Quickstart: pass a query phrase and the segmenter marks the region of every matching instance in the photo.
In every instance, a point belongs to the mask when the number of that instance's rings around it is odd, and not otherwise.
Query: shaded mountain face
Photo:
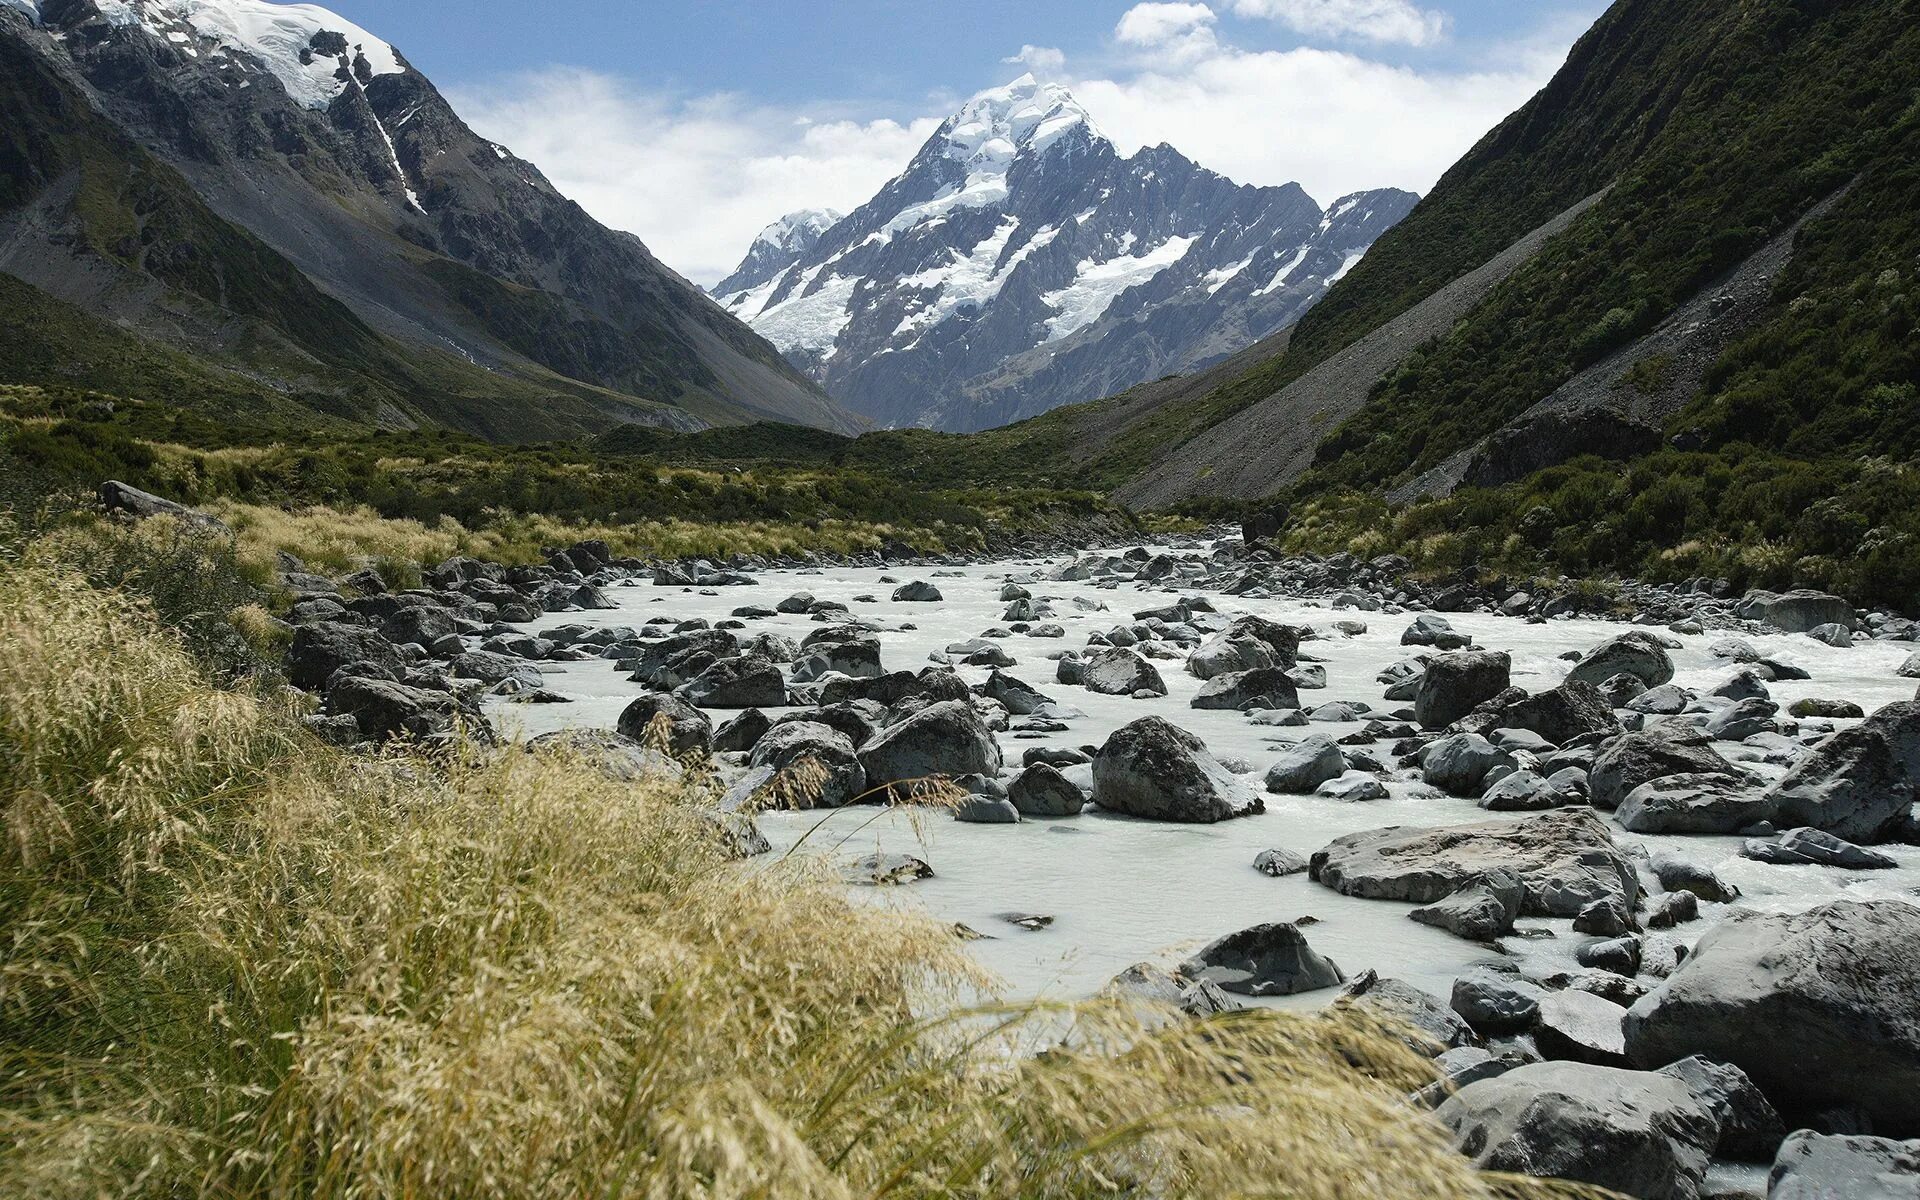
[[[1205,367],[1298,320],[1418,198],[1388,189],[1345,197],[1325,211],[1296,185],[1262,188],[1238,185],[1161,144],[1123,158],[1068,92],[1028,76],[974,99],[937,131],[906,169],[864,206],[816,233],[817,219],[798,214],[768,229],[716,295],[843,403],[885,426],[920,426],[963,431],[1002,425],[1171,373]]]
[[[75,251],[73,227],[95,215],[58,200],[67,188],[84,198],[129,159],[146,155],[139,169],[176,174],[188,187],[165,203],[204,209],[271,251],[380,339],[447,365],[455,381],[417,390],[490,392],[487,376],[515,381],[509,392],[544,389],[588,426],[637,420],[685,427],[768,418],[852,432],[863,424],[830,401],[764,341],[655,259],[636,237],[600,226],[527,163],[471,132],[428,80],[387,43],[321,8],[236,0],[9,0],[0,9],[0,38],[11,43],[11,72],[37,75],[36,89],[68,92],[53,108],[91,107],[125,146],[93,129],[84,153],[49,132],[41,149],[46,169],[0,218],[14,226],[0,267],[56,298],[175,344],[157,296],[145,307],[102,296],[101,275],[134,266],[144,288],[144,263]],[[502,438],[541,432],[549,422],[530,409],[523,424],[493,402],[484,420],[463,421],[457,410],[429,416]],[[428,403],[405,382],[381,377],[405,409]],[[279,320],[236,301],[234,326]],[[323,366],[365,372],[309,346]]]

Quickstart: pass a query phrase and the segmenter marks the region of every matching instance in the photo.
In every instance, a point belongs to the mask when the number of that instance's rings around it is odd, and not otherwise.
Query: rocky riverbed
[[[1637,622],[1583,616],[1580,591],[1414,587],[1388,563],[1270,559],[1228,541],[999,562],[621,566],[578,552],[517,580],[483,564],[442,566],[435,580],[451,605],[311,593],[296,608],[295,682],[324,691],[333,735],[430,731],[461,710],[525,738],[585,729],[639,735],[657,714],[680,749],[708,750],[736,800],[747,801],[815,763],[815,808],[759,816],[767,844],[871,862],[895,886],[855,888],[875,902],[913,904],[959,927],[1015,997],[1092,995],[1117,978],[1201,1012],[1231,1004],[1372,1003],[1431,1032],[1460,1091],[1439,1110],[1470,1152],[1492,1167],[1551,1170],[1649,1196],[1696,1196],[1712,1159],[1716,1187],[1765,1191],[1764,1170],[1728,1160],[1772,1160],[1789,1128],[1823,1135],[1786,1144],[1776,1196],[1854,1171],[1910,1173],[1914,1147],[1842,1134],[1920,1135],[1920,835],[1913,812],[1920,757],[1912,626],[1814,595],[1728,597],[1722,584],[1626,590]],[[933,773],[957,778],[972,797],[953,815],[837,804]],[[433,696],[431,659],[455,679],[434,719],[389,718],[388,684]],[[354,655],[387,653],[397,661],[356,672]],[[328,637],[342,648],[305,663]]]

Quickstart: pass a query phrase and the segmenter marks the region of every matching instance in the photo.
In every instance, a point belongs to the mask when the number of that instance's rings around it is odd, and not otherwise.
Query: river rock
[[[1084,660],[1081,669],[1082,684],[1090,691],[1103,695],[1131,696],[1144,691],[1160,696],[1167,695],[1167,688],[1161,676],[1151,663],[1130,649],[1116,647],[1094,653]]]
[[[1254,869],[1271,877],[1279,878],[1305,872],[1309,865],[1308,858],[1293,851],[1280,848],[1271,848],[1259,851],[1253,862]]]
[[[1480,704],[1497,696],[1510,686],[1511,657],[1505,652],[1479,651],[1460,651],[1435,656],[1427,665],[1415,696],[1415,720],[1428,729],[1440,729],[1465,716]]]
[[[1670,1075],[1684,1082],[1697,1098],[1715,1117],[1720,1126],[1716,1155],[1741,1161],[1770,1162],[1787,1132],[1777,1111],[1741,1068],[1694,1055],[1662,1068],[1660,1073]]]
[[[1538,1018],[1539,1002],[1543,994],[1540,989],[1518,978],[1489,975],[1470,975],[1455,980],[1450,997],[1450,1007],[1477,1032],[1486,1037],[1512,1036],[1530,1031]]]
[[[676,694],[702,708],[739,709],[757,707],[780,707],[787,703],[786,684],[779,666],[767,660],[748,655],[718,660],[676,690]]]
[[[1150,963],[1138,963],[1120,973],[1102,990],[1105,995],[1125,999],[1134,999],[1178,1010],[1188,1016],[1203,1017],[1235,1010],[1242,1007],[1212,982],[1187,979]]]
[[[1432,828],[1392,827],[1346,835],[1312,856],[1310,872],[1313,880],[1349,896],[1432,904],[1469,885],[1488,882],[1495,871],[1510,872],[1520,885],[1522,915],[1572,917],[1595,899],[1613,899],[1631,908],[1639,893],[1638,877],[1630,860],[1614,845],[1603,822],[1590,810],[1570,807],[1527,818]]]
[[[1823,831],[1802,827],[1789,830],[1769,838],[1752,838],[1743,843],[1741,852],[1744,857],[1775,865],[1814,865],[1854,870],[1893,869],[1899,864],[1887,855],[1861,847]]]
[[[1748,593],[1734,610],[1742,619],[1761,622],[1787,633],[1805,633],[1827,623],[1839,623],[1852,627],[1854,612],[1850,604],[1841,597],[1809,590],[1796,590],[1781,594],[1756,590]]]
[[[1637,677],[1651,689],[1669,683],[1674,675],[1674,667],[1666,651],[1647,634],[1636,630],[1608,640],[1589,651],[1568,673],[1567,681],[1581,682],[1598,687],[1615,675],[1625,673]]]
[[[1494,745],[1480,734],[1460,733],[1438,738],[1421,749],[1419,756],[1423,781],[1452,795],[1466,797],[1478,797],[1484,792],[1487,778],[1495,771],[1512,771],[1518,764],[1511,753]]]
[[[958,778],[969,774],[996,774],[1002,765],[1001,753],[992,733],[977,712],[965,702],[952,700],[935,702],[879,733],[859,754],[870,788],[889,787],[934,777]]]
[[[1773,806],[1760,787],[1751,780],[1733,775],[1688,773],[1652,779],[1629,792],[1614,815],[1623,828],[1631,832],[1649,834],[1735,834],[1771,817]]]
[[[1560,686],[1504,706],[1499,723],[1501,727],[1531,730],[1555,745],[1563,745],[1590,734],[1615,735],[1622,731],[1611,705],[1595,685],[1578,680],[1570,680]]]
[[[1377,1019],[1409,1030],[1418,1035],[1413,1044],[1422,1052],[1433,1055],[1447,1049],[1475,1045],[1480,1040],[1469,1024],[1438,998],[1399,979],[1381,977],[1377,971],[1369,969],[1347,983],[1333,1003],[1334,1007],[1350,1007],[1368,1012]]]
[[[1297,686],[1286,670],[1275,666],[1247,671],[1226,673],[1209,678],[1189,703],[1192,708],[1206,710],[1242,710],[1257,700],[1262,702],[1259,707],[1284,709],[1300,707]]]
[[[1291,923],[1263,924],[1228,935],[1209,944],[1181,966],[1180,974],[1196,980],[1213,983],[1228,992],[1259,997],[1289,995],[1337,986],[1346,978],[1336,965],[1311,949],[1304,935]]]
[[[666,751],[676,757],[712,751],[714,741],[713,727],[709,718],[679,696],[658,693],[638,696],[623,709],[616,723],[617,733],[644,744],[651,744],[649,736],[656,718],[663,724]]]
[[[1102,809],[1143,818],[1186,823],[1212,823],[1265,810],[1260,798],[1208,752],[1202,740],[1158,717],[1145,717],[1113,732],[1093,760],[1094,800]]]
[[[1713,1115],[1680,1080],[1664,1075],[1570,1062],[1529,1064],[1466,1086],[1440,1106],[1436,1117],[1454,1133],[1458,1147],[1481,1169],[1527,1174],[1591,1184],[1647,1200],[1696,1200],[1719,1132]]]
[[[1904,702],[1886,705],[1857,726],[1834,733],[1817,745],[1770,792],[1780,823],[1810,826],[1856,842],[1869,843],[1889,837],[1902,825],[1920,794],[1920,703]]]
[[[1533,1036],[1540,1053],[1550,1059],[1574,1061],[1604,1066],[1624,1066],[1627,1062],[1622,1024],[1626,1011],[1623,1007],[1588,991],[1568,988],[1548,993],[1542,997]]]
[[[1590,796],[1595,807],[1615,810],[1634,789],[1652,780],[1681,775],[1711,775],[1738,776],[1735,767],[1711,748],[1706,738],[1695,730],[1669,723],[1621,736],[1597,755],[1589,777]]]
[[[1920,907],[1892,899],[1862,902],[1838,901],[1796,915],[1734,909],[1698,941],[1694,951],[1666,981],[1632,1006],[1625,1021],[1626,1046],[1634,1063],[1656,1068],[1696,1053],[1741,1067],[1783,1112],[1796,1121],[1836,1106],[1864,1109],[1877,1131],[1900,1136],[1920,1132],[1920,954]]]
[[[1408,646],[1431,646],[1443,651],[1461,650],[1470,646],[1472,641],[1470,637],[1455,630],[1444,617],[1434,613],[1419,614],[1401,635],[1400,644]]]
[[[1485,880],[1461,888],[1432,904],[1414,910],[1407,915],[1415,921],[1443,929],[1467,940],[1486,943],[1512,932],[1515,920],[1520,914],[1522,894],[1517,877],[1506,871],[1492,871]]]
[[[1821,1135],[1809,1129],[1791,1133],[1780,1146],[1769,1174],[1768,1200],[1920,1200],[1920,1140],[1899,1141],[1873,1136]]]
[[[328,716],[353,718],[362,737],[373,741],[394,738],[426,738],[451,732],[463,715],[458,701],[450,693],[411,686],[387,679],[341,673],[327,685],[321,710]]]
[[[895,602],[933,603],[942,601],[943,597],[937,586],[925,581],[912,581],[895,589],[890,598]]]
[[[1313,734],[1283,750],[1266,774],[1265,785],[1269,791],[1281,794],[1309,795],[1322,783],[1340,777],[1347,769],[1347,759],[1336,742],[1325,734]]]
[[[1079,815],[1085,803],[1085,794],[1054,767],[1043,762],[1036,762],[1027,766],[1008,786],[1009,798],[1020,814],[1033,817],[1065,817]]]
[[[288,680],[296,687],[311,691],[321,689],[336,670],[354,663],[368,663],[396,675],[406,667],[406,659],[397,646],[376,630],[360,625],[322,622],[298,626],[287,654]]]

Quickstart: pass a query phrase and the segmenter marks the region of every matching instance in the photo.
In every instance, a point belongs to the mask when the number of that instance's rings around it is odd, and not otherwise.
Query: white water
[[[1308,940],[1351,975],[1371,967],[1446,997],[1454,977],[1495,952],[1406,919],[1411,905],[1342,897],[1297,875],[1275,880],[1251,869],[1257,851],[1282,846],[1308,855],[1341,834],[1390,825],[1436,825],[1496,819],[1469,800],[1430,796],[1420,785],[1394,783],[1388,800],[1362,804],[1269,795],[1267,814],[1209,826],[1168,825],[1115,816],[1090,808],[1079,817],[990,827],[855,807],[835,813],[771,813],[760,822],[779,852],[805,837],[807,848],[849,857],[877,849],[917,854],[935,867],[935,879],[862,895],[921,904],[941,921],[962,922],[991,937],[969,946],[1016,997],[1083,997],[1135,961],[1173,963],[1208,940],[1254,923],[1314,916]],[[796,590],[847,603],[859,618],[877,621],[886,668],[917,670],[945,646],[1003,624],[1000,583],[1049,564],[1032,560],[959,568],[960,576],[935,576],[932,569],[828,569],[821,573],[766,572],[760,586],[697,591],[640,584],[608,590],[619,610],[554,616],[541,624],[640,625],[653,617],[724,619],[739,605],[771,606]],[[1036,600],[1050,598],[1068,637],[1048,640],[1017,635],[1001,643],[1019,661],[1009,672],[1087,714],[1063,733],[1034,738],[999,735],[1010,769],[1028,746],[1096,746],[1114,729],[1141,716],[1160,714],[1202,737],[1216,755],[1251,762],[1256,786],[1279,746],[1309,733],[1348,734],[1355,724],[1281,729],[1251,725],[1242,714],[1188,708],[1200,684],[1177,660],[1154,660],[1172,694],[1154,701],[1101,696],[1056,683],[1048,652],[1084,648],[1086,635],[1196,592],[1091,583],[1027,583]],[[1738,838],[1646,837],[1618,832],[1621,842],[1674,848],[1715,868],[1744,892],[1740,905],[1794,911],[1839,897],[1920,899],[1920,848],[1880,847],[1901,862],[1897,870],[1863,872],[1763,865],[1737,856]],[[1325,660],[1328,688],[1301,694],[1304,703],[1365,700],[1383,715],[1400,706],[1383,701],[1376,673],[1406,655],[1398,640],[1412,616],[1330,611],[1316,603],[1207,596],[1220,611],[1330,628],[1335,620],[1365,620],[1366,634],[1303,643],[1303,653]],[[1913,647],[1900,643],[1860,643],[1842,650],[1796,635],[1749,637],[1762,653],[1805,667],[1813,678],[1769,685],[1782,709],[1806,696],[1855,701],[1867,711],[1914,695],[1914,683],[1893,673]],[[604,660],[545,665],[548,687],[576,701],[565,705],[499,705],[491,711],[504,730],[530,735],[565,727],[612,728],[622,708],[643,690]],[[1514,683],[1533,692],[1553,686],[1566,671],[1561,652],[1585,649],[1630,627],[1590,619],[1533,625],[1502,617],[1458,613],[1448,620],[1483,646],[1512,652]],[[1711,687],[1734,669],[1707,653],[1711,632],[1672,653],[1682,686]],[[1572,965],[1567,922],[1522,921],[1557,937],[1526,942],[1528,970]],[[888,573],[900,580],[931,579],[946,597],[940,604],[892,603]],[[777,630],[798,640],[819,626],[806,616],[781,616],[748,622],[749,632]],[[1030,933],[1001,920],[1002,913],[1050,914],[1052,927]],[[1689,942],[1707,928],[1719,906],[1703,905],[1704,918],[1674,932]],[[1080,612],[1075,595],[1103,602],[1110,612]],[[985,679],[986,668],[958,667],[969,683]],[[1313,1006],[1331,992],[1281,1002]],[[1741,748],[1722,743],[1717,748],[1736,759]]]

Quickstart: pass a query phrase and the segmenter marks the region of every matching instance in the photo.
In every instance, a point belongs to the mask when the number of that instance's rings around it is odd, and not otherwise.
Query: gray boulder
[[[891,787],[938,776],[957,778],[970,774],[996,774],[1002,765],[1001,753],[992,733],[972,706],[962,701],[941,701],[928,706],[881,732],[860,753],[860,762],[865,769],[869,787]]]
[[[1032,715],[1055,703],[1053,699],[1018,678],[995,669],[979,690],[981,694],[1001,704],[1009,713],[1019,716]]]
[[[1865,719],[1860,725],[1834,733],[1815,747],[1770,792],[1780,823],[1810,826],[1856,842],[1874,842],[1893,835],[1920,796],[1920,702],[1891,703]]]
[[[1195,982],[1149,963],[1138,963],[1120,973],[1103,990],[1103,994],[1120,999],[1139,1001],[1176,1010],[1188,1016],[1201,1017],[1234,1010],[1241,1007],[1214,984],[1206,981]]]
[[[1467,885],[1432,904],[1414,910],[1407,915],[1415,921],[1443,929],[1467,940],[1488,943],[1513,931],[1514,921],[1520,914],[1522,894],[1517,878],[1507,871],[1491,872],[1485,881]]]
[[[758,707],[780,707],[787,703],[786,683],[779,666],[768,660],[749,655],[718,660],[676,690],[677,695],[703,708],[738,709]]]
[[[766,768],[772,773],[765,783],[766,794],[779,806],[793,808],[839,808],[854,802],[867,791],[867,775],[853,744],[843,733],[822,723],[804,720],[783,722],[772,727],[755,743],[749,762],[755,768]]]
[[[288,677],[293,686],[311,691],[320,689],[338,669],[355,663],[367,663],[397,675],[408,664],[398,647],[376,630],[364,626],[341,623],[321,622],[298,626],[286,657]]]
[[[1512,771],[1517,764],[1511,753],[1494,745],[1480,734],[1462,733],[1439,738],[1421,749],[1419,756],[1424,781],[1452,795],[1466,797],[1478,797],[1484,792],[1488,776],[1495,771]]]
[[[1920,1140],[1899,1141],[1873,1136],[1822,1135],[1810,1130],[1800,1130],[1788,1136],[1779,1148],[1769,1174],[1768,1200],[1920,1200]]]
[[[1771,818],[1774,806],[1754,781],[1735,775],[1689,773],[1652,779],[1629,792],[1616,811],[1616,820],[1629,832],[1648,834],[1733,834]]]
[[[1384,1022],[1417,1035],[1411,1040],[1417,1049],[1429,1054],[1479,1043],[1478,1036],[1467,1022],[1436,997],[1399,979],[1381,977],[1378,972],[1370,969],[1348,982],[1332,1006],[1361,1010]]]
[[[1472,639],[1467,635],[1457,632],[1445,618],[1435,613],[1424,613],[1417,616],[1401,636],[1400,644],[1407,646],[1431,646],[1443,651],[1462,650],[1471,645]]]
[[[1259,851],[1253,862],[1253,868],[1271,877],[1279,878],[1306,872],[1309,866],[1308,858],[1293,851],[1279,848],[1271,848]]]
[[[944,598],[936,586],[926,581],[913,581],[897,587],[891,595],[891,599],[896,602],[930,603],[939,602]]]
[[[1617,674],[1629,674],[1638,678],[1651,689],[1670,682],[1674,675],[1674,667],[1666,651],[1649,636],[1637,630],[1608,640],[1588,652],[1568,673],[1568,682],[1581,682],[1598,687]]]
[[[1259,997],[1289,995],[1337,986],[1346,978],[1336,965],[1311,949],[1304,935],[1292,923],[1262,924],[1225,936],[1209,944],[1180,966],[1180,974],[1199,981],[1213,983],[1228,992]]]
[[[1479,705],[1497,696],[1510,686],[1511,659],[1506,652],[1461,651],[1436,656],[1428,663],[1415,696],[1415,716],[1421,725],[1430,729],[1443,728],[1471,712]]]
[[[1605,748],[1596,758],[1588,780],[1593,806],[1609,810],[1617,808],[1631,791],[1652,780],[1681,775],[1738,775],[1735,767],[1712,749],[1705,737],[1693,729],[1672,724],[1660,724],[1642,731],[1627,733]]]
[[[624,708],[615,724],[618,734],[647,745],[655,720],[659,720],[665,741],[664,750],[677,757],[713,750],[714,735],[712,723],[705,715],[679,697],[666,694],[651,694],[638,697]]]
[[[1504,1037],[1528,1032],[1537,1021],[1540,1001],[1543,994],[1539,988],[1517,978],[1488,975],[1469,975],[1456,980],[1450,995],[1450,1006],[1477,1032],[1486,1037]]]
[[[1206,710],[1241,710],[1256,700],[1264,700],[1262,707],[1286,709],[1299,707],[1297,686],[1286,670],[1275,667],[1217,675],[1207,680],[1189,704],[1192,708]]]
[[[1528,1064],[1467,1086],[1443,1103],[1435,1115],[1453,1132],[1459,1149],[1481,1169],[1555,1178],[1594,1185],[1647,1200],[1696,1200],[1718,1135],[1717,1122],[1682,1081],[1664,1075],[1569,1062]]]
[[[1814,865],[1854,870],[1891,869],[1898,866],[1897,861],[1887,855],[1861,847],[1823,831],[1803,827],[1786,831],[1770,838],[1752,838],[1743,843],[1741,852],[1744,857],[1776,865]]]
[[[1280,794],[1309,795],[1322,783],[1340,777],[1347,769],[1347,759],[1337,743],[1326,735],[1314,734],[1283,750],[1265,775],[1266,790]]]
[[[1742,619],[1761,622],[1787,633],[1805,633],[1827,623],[1840,623],[1851,627],[1855,617],[1852,606],[1841,597],[1809,590],[1796,590],[1781,594],[1755,590],[1748,593],[1734,610]]]
[[[1740,1068],[1695,1055],[1664,1067],[1660,1072],[1680,1079],[1713,1114],[1721,1126],[1716,1155],[1743,1161],[1771,1162],[1786,1132],[1778,1112]]]
[[[1560,686],[1509,704],[1501,710],[1500,727],[1531,730],[1555,745],[1563,745],[1580,737],[1593,734],[1615,735],[1621,728],[1611,705],[1595,685],[1578,680],[1570,680]]]
[[[1627,1011],[1619,1005],[1590,992],[1572,987],[1543,995],[1533,1033],[1534,1041],[1541,1054],[1550,1059],[1580,1062],[1603,1066],[1625,1066],[1627,1062],[1622,1024]]]
[[[1043,762],[1036,762],[1026,767],[1008,786],[1009,798],[1021,815],[1036,817],[1063,817],[1079,815],[1085,803],[1085,794],[1056,768]]]
[[[1264,811],[1264,804],[1250,789],[1207,751],[1202,740],[1158,717],[1145,717],[1112,733],[1093,760],[1094,801],[1106,810],[1149,819],[1187,823],[1211,823]]]
[[[1163,696],[1167,694],[1167,688],[1157,669],[1145,659],[1130,649],[1114,647],[1091,654],[1081,665],[1081,681],[1087,689],[1098,694],[1128,696],[1144,691]]]
[[[1487,883],[1496,872],[1510,872],[1521,888],[1520,910],[1523,915],[1571,917],[1596,899],[1612,899],[1631,909],[1640,889],[1633,864],[1613,843],[1603,822],[1590,810],[1569,807],[1526,818],[1434,828],[1393,827],[1345,835],[1311,857],[1311,878],[1340,893],[1359,897],[1433,904],[1472,884]]]
[[[1879,1131],[1898,1136],[1920,1133],[1920,954],[1920,908],[1897,900],[1837,901],[1797,915],[1734,909],[1700,939],[1693,953],[1660,986],[1631,1006],[1625,1022],[1626,1049],[1634,1063],[1656,1068],[1697,1053],[1742,1068],[1788,1118],[1798,1120],[1832,1107],[1858,1107]]]
[[[994,796],[970,795],[956,807],[953,814],[956,821],[974,824],[1014,824],[1020,821],[1021,815],[1018,809],[1009,799]]]
[[[328,685],[321,710],[329,716],[354,718],[362,737],[374,741],[395,738],[425,738],[451,732],[462,716],[459,704],[451,693],[420,688],[381,678],[341,674]]]

